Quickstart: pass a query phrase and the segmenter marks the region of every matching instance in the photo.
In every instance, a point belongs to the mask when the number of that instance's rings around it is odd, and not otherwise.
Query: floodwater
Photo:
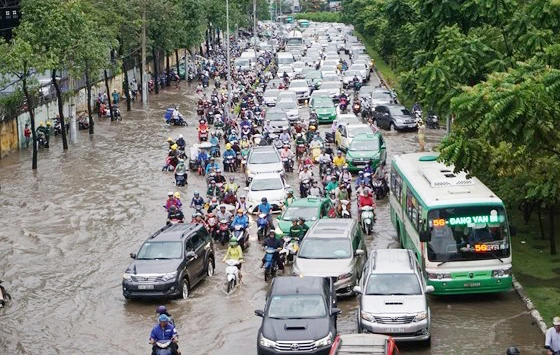
[[[189,201],[195,190],[205,191],[204,179],[190,174],[188,187],[175,189],[173,175],[160,171],[166,155],[166,137],[182,133],[189,143],[195,141],[193,89],[184,84],[180,90],[170,89],[150,98],[150,109],[144,112],[138,103],[131,112],[123,112],[124,121],[115,123],[97,120],[95,136],[89,137],[86,131],[79,132],[78,142],[63,153],[59,139],[53,139],[50,150],[39,151],[39,170],[32,173],[30,150],[14,154],[0,161],[0,205],[2,213],[0,224],[0,276],[14,299],[7,308],[0,310],[0,354],[148,354],[151,350],[147,340],[155,319],[155,309],[162,302],[166,304],[178,327],[182,354],[256,354],[256,334],[261,321],[252,312],[263,307],[267,285],[259,267],[262,251],[257,247],[254,228],[252,232],[253,243],[245,258],[243,285],[230,295],[225,294],[224,264],[217,263],[216,275],[197,285],[189,300],[153,301],[125,301],[121,289],[121,275],[130,261],[129,252],[135,252],[150,234],[164,225],[166,216],[162,207],[168,191],[181,191],[184,200]],[[428,350],[412,344],[403,346],[403,354],[503,354],[508,346],[517,345],[523,354],[541,354],[543,338],[521,301],[513,291],[505,294],[431,299],[433,345]],[[387,200],[378,204],[378,217],[374,232],[368,239],[369,250],[376,248],[397,248],[396,234],[390,220]],[[417,150],[416,133],[385,132],[389,156]],[[340,333],[356,332],[357,299],[352,298],[340,301],[343,312],[338,322]],[[168,127],[162,123],[164,109],[176,103],[181,104],[181,111],[189,116],[190,127]],[[431,147],[443,136],[443,131],[426,130],[427,148]],[[217,246],[217,261],[223,257],[224,249]],[[295,175],[288,179],[292,186],[297,187]]]

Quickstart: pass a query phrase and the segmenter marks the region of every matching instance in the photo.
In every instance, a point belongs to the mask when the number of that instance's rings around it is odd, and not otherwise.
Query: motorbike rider
[[[356,74],[355,74],[352,80],[352,84],[354,88],[357,84],[358,82],[359,84],[360,80]]]
[[[212,171],[216,172],[215,171],[219,170],[219,166],[217,162],[215,162],[215,158],[214,157],[210,157],[209,162],[206,166],[205,174],[207,175],[211,173]]]
[[[232,145],[231,143],[227,143],[226,145],[226,149],[223,153],[224,166],[224,170],[226,170],[225,162],[228,158],[229,159],[233,158],[235,162],[236,154],[236,152],[232,149]]]
[[[159,320],[159,316],[163,314],[165,314],[169,319],[169,323],[173,324],[174,326],[174,321],[172,316],[169,313],[167,309],[164,305],[160,305],[162,306],[158,306],[156,310],[157,317]]]
[[[201,119],[200,121],[199,119],[199,125],[197,129],[199,132],[204,131],[208,132],[208,125],[205,119]]]
[[[268,136],[274,132],[273,126],[272,125],[270,121],[270,120],[267,119],[263,127],[263,135],[268,138]]]
[[[339,178],[339,182],[340,184],[347,183],[351,186],[352,176],[350,172],[348,171],[348,167],[347,165],[343,165],[341,174],[340,174]]]
[[[206,194],[208,199],[210,199],[213,197],[215,197],[221,200],[222,196],[222,192],[221,188],[216,185],[216,181],[212,180],[211,180]]]
[[[286,143],[284,142],[289,142],[291,141],[291,137],[289,133],[288,129],[284,129],[284,131],[280,134],[279,138],[281,142]]]
[[[231,237],[230,242],[229,240],[229,245],[224,256],[223,261],[224,262],[229,259],[237,260],[238,262],[237,266],[238,270],[239,284],[243,283],[242,282],[241,266],[244,261],[243,252],[241,247],[238,243],[238,239],[235,237]]]
[[[298,178],[300,182],[300,195],[304,197],[304,182],[305,180],[309,180],[309,182],[314,179],[313,178],[313,172],[310,170],[308,165],[304,165],[303,170],[299,172],[298,177]]]
[[[358,174],[358,176],[355,181],[355,185],[356,189],[360,187],[362,182],[366,183],[365,184],[365,185],[369,185],[370,181],[370,178],[364,175],[364,171],[362,170],[360,170]]]
[[[178,163],[175,168],[174,173],[176,177],[181,175],[184,176],[185,182],[186,184],[187,178],[187,168],[185,164],[183,159],[178,159]]]
[[[162,341],[171,340],[172,344],[170,346],[173,355],[178,355],[178,348],[177,344],[178,340],[178,334],[176,329],[172,323],[171,324],[170,319],[166,314],[161,314],[158,318],[158,323],[153,328],[150,334],[149,343],[153,345],[152,350],[152,355],[155,355],[157,351],[156,344],[158,341]]]
[[[272,225],[272,205],[268,202],[266,197],[262,197],[264,198],[261,198],[261,202],[257,207],[257,212],[267,215],[267,219],[269,224]]]
[[[207,225],[207,224],[203,217],[202,213],[198,212],[196,212],[192,214],[193,218],[191,221],[191,224],[201,225],[205,227],[206,229]]]
[[[38,138],[42,135],[45,141],[45,147],[48,147],[49,137],[49,131],[46,126],[45,128],[45,124],[44,122],[40,122],[39,126],[36,130],[36,135],[37,133]]]
[[[179,107],[177,106],[175,106],[173,111],[172,114],[172,120],[175,122],[177,122],[182,116],[179,111]]]
[[[316,134],[316,129],[315,125],[310,125],[305,135],[306,141],[309,145],[311,142]]]
[[[342,155],[342,153],[339,149],[337,152],[337,156],[333,159],[333,163],[336,167],[340,169],[346,164],[346,160],[345,159]]]
[[[337,176],[331,176],[331,178],[330,182],[326,185],[325,190],[330,193],[330,192],[335,191],[335,194],[338,187],[338,181],[336,177]]]
[[[373,198],[372,199],[372,195],[371,191],[367,190],[359,196],[358,201],[358,214],[360,222],[361,220],[361,212],[363,207],[365,206],[369,206],[375,208],[375,202]]]
[[[242,195],[242,196],[239,197],[237,202],[236,205],[235,209],[238,210],[240,209],[244,211],[244,213],[247,212],[248,209],[247,208],[246,197]]]
[[[208,162],[211,160],[210,157],[205,149],[200,149],[199,153],[197,157],[197,161],[199,165],[205,172],[206,174],[208,171],[208,165],[210,165]]]
[[[285,198],[284,205],[285,208],[289,207],[296,199],[293,195],[293,190],[291,189],[287,191],[287,197]]]
[[[305,220],[303,217],[299,217],[298,220],[298,224],[301,228],[302,230],[299,238],[300,242],[303,240],[305,236],[309,229],[309,227],[305,224]]]
[[[336,191],[336,196],[339,201],[344,200],[349,200],[350,198],[350,196],[345,184],[341,184]]]
[[[200,195],[198,191],[195,191],[192,199],[190,205],[191,208],[193,208],[197,206],[203,206],[204,204],[204,200]]]
[[[167,141],[169,145],[169,149],[171,149],[171,148],[175,143],[172,138],[173,137],[169,137],[168,136]]]
[[[184,215],[182,211],[174,205],[173,205],[169,207],[167,219],[168,223],[171,223],[172,220],[176,220],[183,224],[184,220]]]
[[[311,196],[322,197],[323,195],[322,189],[319,187],[318,182],[314,180],[312,183],[312,185],[309,190],[309,196]]]
[[[186,143],[182,134],[179,134],[177,141],[176,139],[176,144],[177,144],[180,150],[184,150],[186,145]]]
[[[386,164],[385,162],[381,162],[376,169],[375,173],[374,173],[372,178],[376,180],[381,181],[386,183]]]
[[[226,177],[221,174],[221,170],[219,168],[215,170],[216,176],[215,174],[214,178],[213,178],[217,185],[218,184],[222,184],[226,183]]]
[[[280,257],[279,256],[279,252],[283,247],[283,242],[276,238],[274,229],[269,229],[269,238],[266,238],[263,242],[263,246],[265,249],[268,248],[276,249],[275,254],[274,252],[273,259],[277,265],[279,270],[284,270],[284,266]],[[261,268],[264,267],[265,258],[263,257],[262,261]]]
[[[229,180],[229,182],[224,185],[224,192],[226,193],[230,192],[231,193],[236,194],[239,188],[239,187],[236,182],[235,184],[235,179],[234,177],[230,177]]]
[[[415,102],[412,107],[412,111],[413,113],[417,111],[422,111],[422,109],[421,105],[417,102]]]
[[[230,228],[233,229],[236,225],[240,225],[245,230],[248,226],[249,222],[248,218],[244,213],[243,209],[238,209],[236,215],[233,219],[230,225]]]
[[[168,212],[171,206],[175,206],[178,207],[177,201],[174,197],[173,192],[169,191],[171,192],[168,192],[168,198],[164,206]]]
[[[233,215],[231,212],[230,212],[226,210],[226,206],[224,205],[220,205],[219,208],[218,212],[216,213],[216,217],[218,221],[224,220],[224,219],[231,223]]]
[[[367,185],[366,185],[365,181],[361,181],[360,186],[356,189],[356,193],[357,193],[359,197],[359,195],[364,194],[367,192],[371,192],[373,190]]]
[[[295,238],[300,239],[302,235],[303,229],[301,225],[299,224],[297,219],[295,218],[291,220],[292,224],[290,227],[289,232],[290,239],[291,238]]]

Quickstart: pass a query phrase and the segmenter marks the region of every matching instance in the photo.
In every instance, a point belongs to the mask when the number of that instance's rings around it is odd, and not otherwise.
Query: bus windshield
[[[491,259],[505,258],[510,256],[510,245],[509,234],[505,210],[500,206],[462,206],[458,207],[450,207],[432,210],[428,214],[428,226],[431,231],[431,237],[428,246],[428,260],[434,262],[444,262]]]

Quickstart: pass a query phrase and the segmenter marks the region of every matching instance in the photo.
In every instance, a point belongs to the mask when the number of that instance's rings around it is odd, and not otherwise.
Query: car
[[[373,117],[376,122],[378,127],[390,130],[416,130],[418,126],[417,122],[408,109],[401,105],[377,105],[373,112]]]
[[[334,82],[330,81],[332,82],[326,82],[321,85],[321,90],[326,90],[328,91],[333,102],[337,102],[342,89],[342,84],[339,82]]]
[[[296,95],[298,102],[305,101],[309,100],[310,95],[310,91],[307,80],[303,79],[299,79],[297,80],[292,80],[290,83],[288,90],[296,93]]]
[[[300,77],[303,73],[303,68],[305,67],[305,63],[302,61],[297,61],[299,62],[294,62],[292,66],[293,66],[293,69],[296,76],[299,75]]]
[[[395,341],[392,337],[380,334],[339,334],[335,339],[329,355],[350,355],[354,354],[383,355],[400,355],[399,351]]]
[[[295,76],[293,69],[292,64],[284,64],[278,66],[277,77],[278,78],[283,78],[284,74],[285,71],[288,76],[290,78],[294,78],[294,74]]]
[[[296,101],[294,100],[286,99],[282,99],[278,101],[277,102],[275,107],[284,111],[285,112],[290,124],[294,124],[300,119],[298,106]]]
[[[123,296],[127,299],[144,298],[166,298],[179,297],[184,299],[188,298],[193,287],[207,276],[213,276],[215,267],[215,256],[212,238],[203,226],[192,224],[171,224],[162,228],[150,236],[142,245],[138,252],[129,254],[133,260],[124,273],[122,283]]]
[[[394,95],[392,91],[390,90],[379,88],[375,88],[371,94],[371,99],[372,107],[374,108],[379,105],[386,105],[393,104],[394,100]]]
[[[305,224],[310,227],[318,220],[322,218],[328,218],[328,213],[332,206],[331,200],[328,198],[314,197],[308,197],[306,198],[301,198],[296,200],[289,206],[288,206],[277,220],[277,235],[289,235],[289,231],[291,226],[291,220],[302,217],[306,220]]]
[[[379,132],[375,133],[371,132],[372,133],[363,133],[354,137],[346,152],[346,160],[349,171],[357,171],[362,170],[369,164],[374,172],[380,162],[385,162],[387,154],[383,137]]]
[[[271,107],[275,106],[277,101],[277,97],[280,91],[279,89],[273,89],[271,88],[266,90],[263,94],[263,100],[266,106]]]
[[[359,72],[364,83],[368,80],[369,76],[369,71],[364,63],[360,64],[356,63],[353,63],[349,68],[348,70],[354,71],[355,70]]]
[[[365,66],[366,70],[366,79],[368,80],[370,79],[371,71],[371,61],[370,59],[362,58],[358,58],[352,62],[352,65],[362,64]]]
[[[263,310],[255,310],[255,314],[263,319],[257,335],[257,355],[282,354],[307,354],[328,355],[337,334],[337,317],[342,311],[336,307],[336,297],[331,279],[319,277],[298,277],[280,276],[273,279],[265,300],[265,306]]]
[[[245,173],[246,179],[246,186],[248,186],[254,177],[259,174],[266,173],[272,173],[284,175],[284,171],[283,164],[277,149],[272,146],[255,146],[250,148],[247,158]]]
[[[274,133],[280,133],[286,130],[290,130],[290,124],[287,116],[285,112],[281,108],[273,107],[266,110],[265,116],[265,120],[270,120]]]
[[[287,185],[283,176],[277,173],[264,173],[255,175],[248,187],[244,187],[247,192],[247,210],[251,213],[257,212],[257,208],[260,203],[262,198],[265,197],[268,199],[268,203],[272,206],[273,213],[280,213],[282,209],[286,196],[286,190],[291,185]]]
[[[294,91],[284,90],[280,90],[279,94],[278,92],[277,102],[282,100],[284,99],[293,101],[297,101],[297,96],[295,92]]]
[[[365,262],[367,258],[366,247],[361,229],[357,220],[336,218],[338,219],[320,219],[310,228],[300,245],[298,253],[294,261],[292,272],[294,276],[319,276],[332,278],[338,295],[343,296],[350,296],[354,294],[353,290],[361,276]]]
[[[371,127],[368,125],[360,123],[355,123],[353,124],[339,124],[337,129],[335,133],[335,143],[340,150],[346,151],[350,145],[354,137],[360,134],[367,133],[373,133]]]
[[[342,79],[344,88],[346,88],[352,85],[353,79],[356,76],[362,83],[364,80],[359,70],[348,70],[343,73],[343,77]]]
[[[333,82],[340,83],[341,81],[341,79],[339,75],[338,74],[334,74],[330,73],[332,74],[327,74],[323,76],[322,82]]]
[[[358,326],[358,332],[380,333],[390,335],[398,341],[420,341],[429,344],[431,337],[430,329],[431,321],[430,309],[428,305],[427,294],[434,291],[434,287],[426,284],[421,268],[414,253],[408,249],[377,249],[371,253],[369,260],[365,264],[363,273],[359,284],[353,290],[360,295],[359,307],[357,312]]]
[[[321,123],[327,123],[332,122],[336,119],[337,115],[336,108],[330,96],[328,99],[319,98],[311,100],[311,110],[316,113],[318,122]]]
[[[310,101],[316,101],[320,99],[328,100],[331,99],[331,95],[329,91],[320,89],[321,90],[314,90],[311,96]]]
[[[338,108],[337,111],[337,118],[336,120],[338,125],[345,124],[356,124],[361,123],[361,120],[352,112],[342,114]]]
[[[237,69],[242,71],[249,70],[252,68],[252,63],[250,58],[236,58],[233,64]]]

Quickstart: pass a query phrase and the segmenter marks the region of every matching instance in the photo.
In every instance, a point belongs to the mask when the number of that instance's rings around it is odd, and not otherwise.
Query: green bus
[[[421,264],[428,284],[434,286],[436,295],[502,292],[510,290],[512,283],[511,235],[515,230],[510,231],[504,203],[492,191],[476,178],[468,178],[465,172],[454,173],[454,168],[437,161],[437,154],[429,152],[398,155],[393,158],[390,176],[390,214],[402,247],[413,251]]]

